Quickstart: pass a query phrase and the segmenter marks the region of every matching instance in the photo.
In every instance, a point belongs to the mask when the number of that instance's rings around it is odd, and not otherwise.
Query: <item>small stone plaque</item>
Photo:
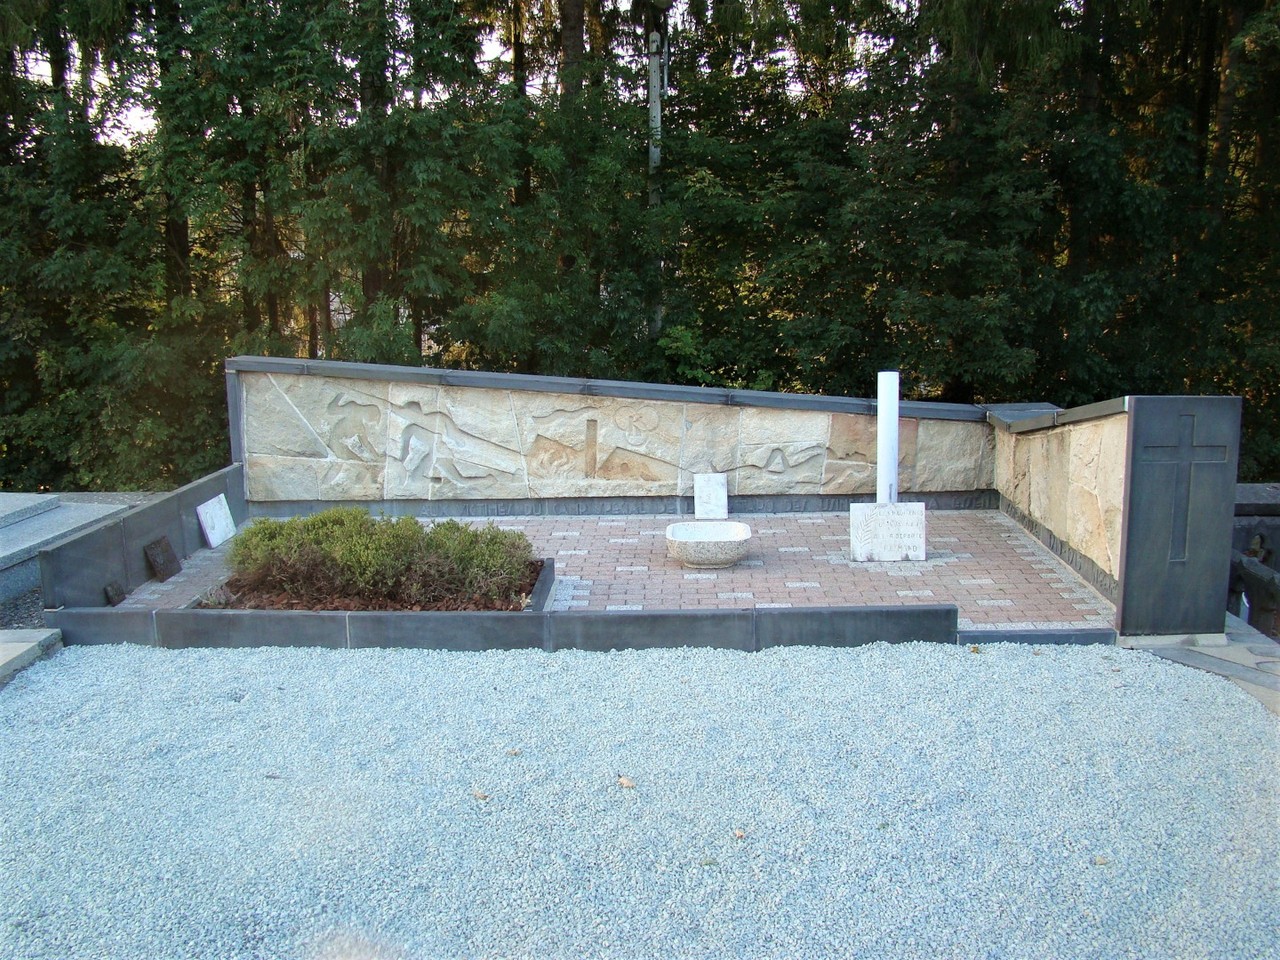
[[[694,474],[694,509],[695,517],[700,520],[724,520],[728,518],[727,478],[724,473]]]
[[[209,548],[215,548],[229,540],[235,535],[236,529],[225,495],[220,493],[217,497],[197,506],[196,510],[202,531]]]
[[[887,562],[908,560],[923,561],[926,557],[926,532],[925,505],[921,503],[850,504],[850,558],[856,562]]]
[[[106,599],[109,605],[114,607],[120,604],[125,599],[127,595],[122,585],[116,581],[112,581],[105,585],[104,591]]]
[[[162,537],[144,546],[144,554],[155,579],[164,582],[181,571],[182,567],[167,537]]]

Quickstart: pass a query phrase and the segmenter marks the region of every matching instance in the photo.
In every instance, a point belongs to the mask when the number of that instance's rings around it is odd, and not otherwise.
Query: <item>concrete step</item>
[[[57,495],[47,494],[15,493],[2,492],[0,496],[0,529],[15,524],[35,516],[56,509],[61,501]]]
[[[4,686],[19,672],[41,657],[61,649],[61,631],[54,629],[31,629],[29,630],[0,630],[0,687]]]

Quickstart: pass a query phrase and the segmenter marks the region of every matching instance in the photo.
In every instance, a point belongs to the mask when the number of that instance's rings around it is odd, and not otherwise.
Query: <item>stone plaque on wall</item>
[[[235,535],[236,529],[225,494],[220,495],[196,507],[199,523],[209,548],[215,548],[229,540]]]
[[[696,518],[708,520],[725,520],[728,516],[727,477],[723,474],[694,474],[694,506]]]
[[[925,505],[921,503],[850,504],[850,559],[856,562],[877,561],[890,562],[908,560],[923,561],[926,557],[926,532]]]

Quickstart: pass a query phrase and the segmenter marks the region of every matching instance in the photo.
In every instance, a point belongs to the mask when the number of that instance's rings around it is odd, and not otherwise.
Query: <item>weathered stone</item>
[[[923,503],[900,503],[850,504],[850,559],[856,562],[922,561],[926,559],[926,528],[925,507]]]
[[[822,493],[830,495],[874,493],[876,488],[876,460],[877,454],[876,421],[874,416],[857,414],[832,414],[822,484]],[[918,420],[914,418],[899,418],[899,490],[914,490],[914,481]]]
[[[725,520],[728,516],[727,476],[723,474],[697,474],[694,478],[694,515],[699,520]]]
[[[147,563],[155,579],[162,582],[166,581],[182,571],[182,566],[167,536],[163,536],[145,545],[143,549]]]
[[[753,494],[817,493],[821,491],[831,416],[821,412],[755,408],[743,408],[735,490],[740,495]]]
[[[266,501],[293,500],[379,500],[384,498],[384,483],[385,467],[382,463],[368,464],[348,461],[258,456],[249,456],[246,463],[247,499]]]
[[[914,490],[931,492],[991,489],[994,484],[994,447],[989,426],[985,423],[965,421],[921,420],[917,431]]]
[[[388,383],[280,374],[246,374],[245,379],[244,423],[246,451],[250,454],[322,458],[371,462],[381,459],[385,452],[386,419]]]
[[[692,494],[694,474],[702,473],[725,473],[729,495],[736,494],[738,456],[740,443],[741,409],[715,405],[690,403],[683,405],[683,429],[680,448],[679,495],[686,496]]]
[[[214,548],[231,539],[236,534],[236,529],[225,494],[220,495],[196,507],[197,517],[207,544],[210,548]]]
[[[388,422],[387,490],[389,498],[452,499],[472,497],[503,498],[528,497],[528,486],[510,394],[504,391],[443,388],[393,390]]]
[[[673,495],[676,491],[682,419],[680,404],[549,394],[525,395],[517,415],[521,447],[524,451],[530,496],[544,497]]]
[[[747,552],[752,532],[748,524],[735,521],[696,520],[670,524],[666,530],[668,554],[686,567],[699,568],[724,568],[732,566],[744,558]]]

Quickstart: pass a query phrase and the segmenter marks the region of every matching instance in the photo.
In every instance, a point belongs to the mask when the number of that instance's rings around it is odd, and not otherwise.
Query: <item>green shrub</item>
[[[305,601],[322,601],[336,597],[382,602],[392,606],[464,606],[473,604],[514,607],[529,579],[534,558],[530,541],[519,531],[503,531],[491,525],[479,528],[448,519],[425,529],[415,518],[375,519],[361,508],[333,508],[310,516],[285,520],[258,520],[235,539],[230,552],[230,562],[241,589],[279,593]]]

